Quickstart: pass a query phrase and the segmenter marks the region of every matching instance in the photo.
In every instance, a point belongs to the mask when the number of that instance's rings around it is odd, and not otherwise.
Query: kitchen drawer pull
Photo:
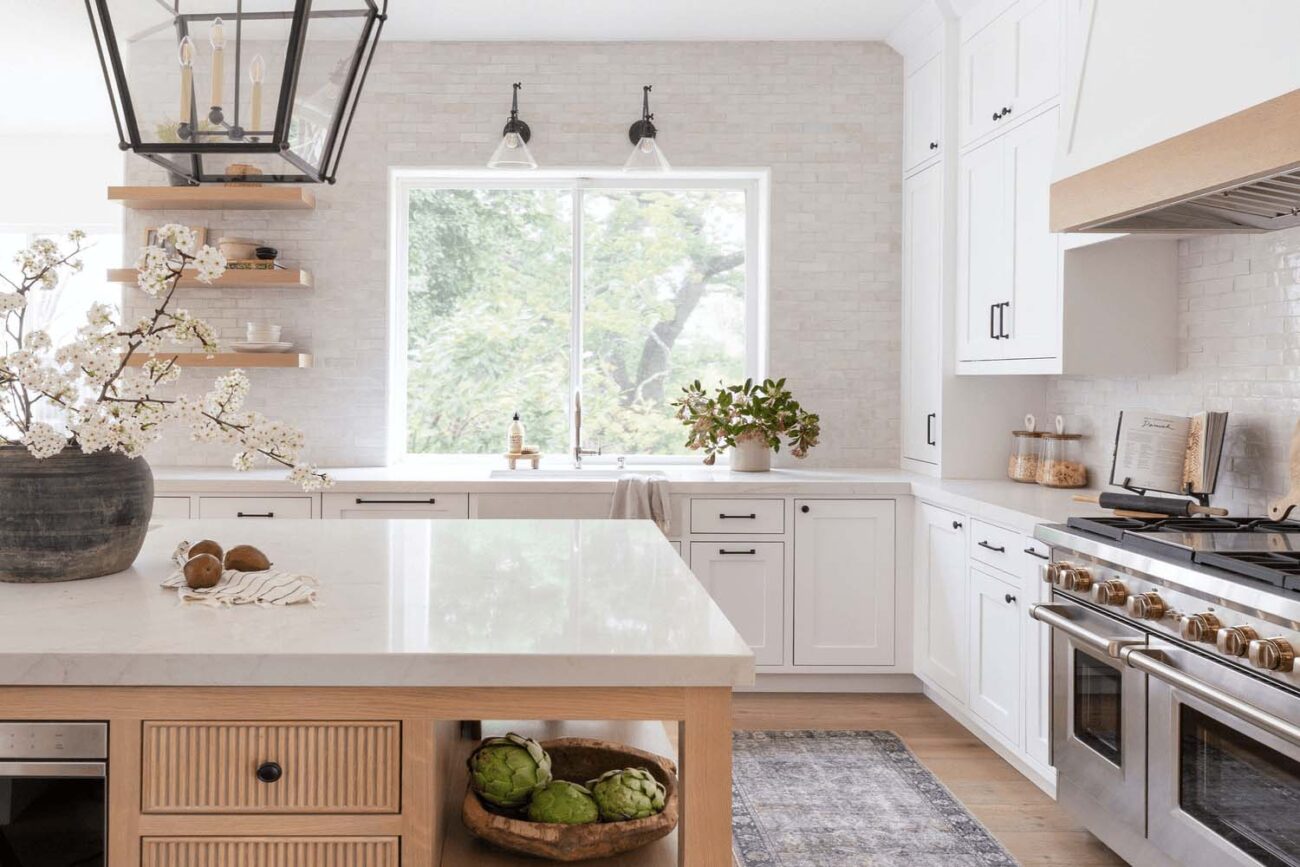
[[[1123,649],[1132,645],[1145,645],[1145,638],[1109,638],[1098,635],[1080,626],[1068,618],[1065,613],[1071,608],[1063,605],[1037,604],[1028,609],[1030,617],[1043,623],[1112,658],[1119,659]]]
[[[986,540],[982,540],[978,542],[979,546],[991,551],[998,553],[1006,553],[1006,549],[1005,546],[993,546]]]
[[[1044,560],[1050,560],[1050,556],[1043,554],[1032,548],[1026,547],[1023,552],[1037,558]]]
[[[1300,726],[1273,715],[1180,671],[1164,661],[1164,653],[1156,649],[1134,646],[1121,649],[1120,657],[1127,666],[1143,672],[1228,713],[1294,745],[1300,745]]]
[[[746,550],[735,550],[719,549],[719,555],[756,555],[757,551],[753,548]]]
[[[1007,592],[1004,596],[1004,601],[1008,604],[1012,604],[1016,602],[1016,596]]]
[[[240,511],[235,514],[239,518],[274,518],[275,514],[274,512],[259,513],[248,513]]]
[[[952,523],[952,527],[954,530],[958,530],[962,529],[964,525],[961,521],[954,520]]]
[[[256,777],[260,782],[268,784],[274,783],[281,779],[283,775],[283,769],[277,762],[269,761],[258,766],[256,770]]]
[[[436,498],[418,499],[368,499],[357,497],[354,502],[359,505],[364,504],[436,504]]]
[[[755,513],[731,515],[723,513],[719,513],[719,519],[746,519],[753,520],[757,518],[757,514]]]
[[[929,413],[926,417],[926,444],[932,446],[936,445],[933,434],[933,424],[936,419],[937,415],[936,413]]]
[[[934,141],[929,143],[929,150],[937,150],[939,147],[939,143]]]

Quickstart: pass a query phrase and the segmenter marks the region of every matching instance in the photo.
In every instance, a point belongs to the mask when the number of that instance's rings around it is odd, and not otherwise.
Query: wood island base
[[[515,688],[303,687],[0,687],[0,720],[103,721],[108,723],[108,867],[230,867],[269,864],[285,867],[461,867],[462,861],[443,844],[456,837],[465,783],[464,759],[476,743],[463,733],[460,720],[630,721],[677,720],[682,806],[676,862],[687,867],[732,867],[731,810],[731,691],[724,687]]]

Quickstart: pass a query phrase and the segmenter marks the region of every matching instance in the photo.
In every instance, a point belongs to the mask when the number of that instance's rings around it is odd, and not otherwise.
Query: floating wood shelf
[[[222,186],[216,185],[177,187],[167,186],[125,186],[108,188],[108,200],[121,202],[128,208],[140,210],[310,210],[315,208],[315,198],[312,190],[300,185],[275,184],[262,186]]]
[[[309,368],[313,366],[313,358],[311,354],[291,353],[220,352],[210,357],[202,353],[172,353],[160,352],[157,357],[163,359],[176,358],[176,364],[182,367],[261,368]],[[130,366],[137,367],[142,366],[148,359],[149,355],[137,354],[131,358]]]
[[[274,289],[308,288],[312,286],[312,276],[310,271],[297,269],[254,270],[248,269],[228,269],[221,277],[208,284],[200,282],[197,277],[187,273],[182,275],[178,288],[186,289],[211,287],[218,288],[251,288]],[[108,270],[108,282],[135,285],[138,279],[138,271],[134,268],[116,268]]]

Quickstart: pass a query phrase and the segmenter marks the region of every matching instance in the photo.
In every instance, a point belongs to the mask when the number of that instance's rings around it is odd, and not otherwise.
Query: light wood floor
[[[1023,866],[1070,865],[1077,867],[1126,864],[1076,823],[1043,792],[932,702],[920,695],[852,694],[744,694],[735,694],[732,704],[735,729],[824,729],[889,730],[898,734],[915,754],[992,833]]]

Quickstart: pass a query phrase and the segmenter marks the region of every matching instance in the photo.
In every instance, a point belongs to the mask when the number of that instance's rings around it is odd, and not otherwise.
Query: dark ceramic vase
[[[104,452],[87,455],[72,447],[46,460],[35,460],[23,446],[0,445],[0,582],[40,583],[94,578],[128,569],[141,549],[148,527],[153,505],[153,476],[145,459]]]

